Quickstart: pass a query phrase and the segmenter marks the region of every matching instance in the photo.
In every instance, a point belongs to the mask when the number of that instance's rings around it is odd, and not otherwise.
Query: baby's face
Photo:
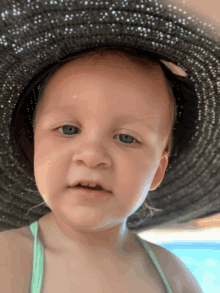
[[[168,154],[163,153],[171,127],[171,111],[172,103],[169,90],[163,72],[159,66],[150,64],[142,65],[121,54],[120,56],[105,52],[105,57],[97,55],[93,52],[83,57],[69,62],[63,66],[52,76],[47,85],[36,118],[34,137],[34,169],[37,186],[44,200],[54,213],[64,221],[85,229],[101,229],[119,224],[132,214],[141,206],[150,190],[156,189],[163,179],[168,162]],[[70,183],[82,178],[94,179],[98,177],[108,186],[112,193],[108,200],[95,202],[84,198],[74,198],[70,191]],[[72,127],[62,127],[67,125]]]

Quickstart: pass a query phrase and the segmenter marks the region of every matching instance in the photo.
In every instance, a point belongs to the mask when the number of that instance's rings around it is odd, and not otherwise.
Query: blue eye
[[[62,131],[67,133],[63,133],[66,135],[71,136],[74,134],[76,134],[76,131],[74,130],[78,129],[77,127],[70,125],[64,125],[58,128],[55,129],[57,130],[62,129],[65,131]],[[138,140],[131,136],[127,134],[125,134],[121,133],[123,134],[119,134],[117,135],[121,137],[120,138],[125,140],[124,144],[125,143],[130,143],[131,145],[132,141],[133,140],[134,140],[138,143],[141,143]]]

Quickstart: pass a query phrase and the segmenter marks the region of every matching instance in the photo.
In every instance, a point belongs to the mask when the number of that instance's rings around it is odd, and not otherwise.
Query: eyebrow
[[[154,129],[150,124],[146,123],[145,119],[144,118],[140,118],[132,115],[130,114],[126,115],[128,114],[119,114],[121,115],[113,118],[116,119],[116,124],[118,125],[120,123],[126,124],[130,123],[134,123],[139,122],[139,124],[143,125],[143,126],[151,129],[151,131],[155,133],[155,130]],[[149,116],[147,118],[150,122],[150,116]],[[152,117],[152,122],[153,120],[153,115]]]
[[[137,123],[145,128],[147,128],[151,130],[150,132],[152,132],[155,136],[156,131],[155,131],[154,127],[145,121],[147,119],[150,123],[151,120],[153,124],[154,123],[155,117],[154,117],[150,115],[145,118],[136,117],[136,116],[130,114],[118,113],[116,117],[115,115],[113,118],[114,122],[115,120],[114,125],[120,126],[118,125],[123,124],[128,124]],[[43,115],[43,118],[52,118],[53,121],[53,116],[55,120],[56,119],[54,114],[56,114],[60,115],[60,113],[63,114],[62,109],[66,107],[62,107],[58,110],[60,111],[53,111]],[[72,119],[73,114],[71,113],[65,113],[66,116],[65,116],[67,120],[70,119]],[[48,124],[52,122],[50,121],[49,121]]]

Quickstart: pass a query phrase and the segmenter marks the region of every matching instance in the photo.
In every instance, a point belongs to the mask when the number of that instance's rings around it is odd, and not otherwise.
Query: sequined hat
[[[33,139],[32,116],[36,104],[38,91],[42,80],[54,65],[68,57],[86,50],[111,46],[130,46],[142,52],[150,52],[156,54],[160,59],[165,61],[163,69],[166,74],[174,83],[173,91],[176,101],[178,117],[174,129],[174,146],[164,178],[159,187],[148,194],[145,202],[152,208],[148,209],[141,207],[127,219],[127,229],[138,232],[160,226],[187,222],[191,220],[219,213],[220,207],[220,96],[219,92],[220,80],[220,49],[217,32],[210,26],[200,20],[198,15],[191,14],[185,9],[172,5],[169,1],[137,0],[106,1],[62,0],[1,0],[0,13],[0,133],[0,231],[15,229],[29,225],[52,210],[42,203],[42,198],[36,186],[33,165],[30,154],[33,149]],[[175,66],[187,74],[187,78],[175,71]]]

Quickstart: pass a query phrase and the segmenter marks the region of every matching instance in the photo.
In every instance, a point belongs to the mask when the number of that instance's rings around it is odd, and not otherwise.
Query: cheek
[[[59,190],[67,185],[67,176],[68,166],[65,165],[65,153],[58,152],[57,153],[50,141],[45,140],[41,140],[40,143],[35,143],[34,160],[34,173],[37,186],[41,194],[47,194],[52,193]]]
[[[133,155],[128,156],[118,155],[117,160],[117,168],[115,176],[116,183],[114,184],[117,190],[119,199],[122,203],[131,206],[135,207],[137,205],[141,205],[147,195],[150,188],[151,183],[153,179],[155,171],[152,167],[154,165],[151,158],[151,160],[145,156],[144,156],[143,152],[140,152],[140,155],[132,156]]]

